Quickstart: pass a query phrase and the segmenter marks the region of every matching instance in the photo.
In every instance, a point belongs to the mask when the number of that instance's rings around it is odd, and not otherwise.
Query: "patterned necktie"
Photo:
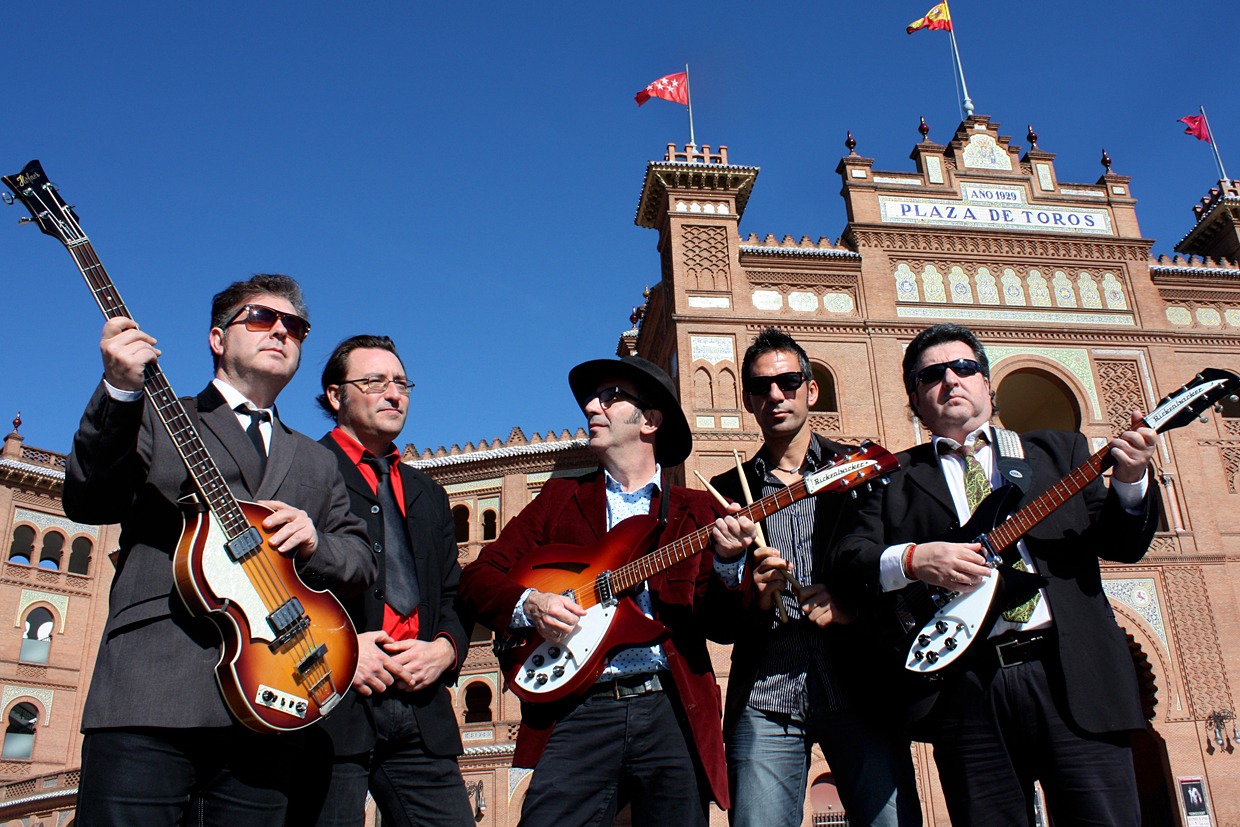
[[[250,417],[250,423],[245,432],[254,446],[259,458],[260,473],[265,472],[265,466],[268,455],[260,428],[261,423],[270,420],[270,414],[265,410],[255,408],[246,403],[235,408],[237,412]]]
[[[986,443],[985,435],[980,434],[973,444],[953,448],[951,452],[963,458],[965,466],[964,476],[967,500],[971,514],[979,504],[993,490],[988,478],[975,456],[977,448]],[[1035,592],[1027,601],[1002,613],[1001,617],[1007,621],[1021,624],[1028,622],[1040,598],[1040,593]],[[1025,572],[1029,570],[1023,559],[1018,559],[1013,565],[1013,570]]]
[[[413,553],[406,520],[396,500],[391,480],[389,457],[380,458],[368,455],[362,458],[373,469],[379,481],[376,492],[383,520],[384,578],[384,602],[402,617],[408,617],[416,610],[420,601],[420,592]]]

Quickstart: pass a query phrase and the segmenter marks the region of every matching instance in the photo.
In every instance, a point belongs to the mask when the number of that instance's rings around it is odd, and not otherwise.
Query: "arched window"
[[[22,702],[13,706],[8,715],[8,721],[0,757],[7,759],[28,760],[32,757],[35,735],[35,729],[38,717],[38,710],[32,703]]]
[[[23,663],[44,664],[48,663],[54,623],[54,616],[46,607],[36,606],[26,616],[19,658]]]
[[[496,539],[497,535],[497,513],[492,509],[487,509],[482,516],[482,540],[487,541]]]
[[[42,569],[59,570],[66,536],[56,531],[47,531],[44,535],[39,560],[38,567]]]
[[[1061,379],[1049,373],[1034,369],[1016,371],[1005,376],[995,390],[999,418],[1003,426],[1019,433],[1046,428],[1071,431],[1079,430],[1082,419],[1079,403],[1074,393]]]
[[[454,522],[456,543],[468,543],[470,538],[469,523],[469,509],[463,505],[453,506],[452,513]]]
[[[464,719],[465,723],[472,723],[489,722],[493,720],[491,705],[493,698],[493,693],[490,686],[482,681],[476,681],[466,688],[464,697],[465,705]]]
[[[9,562],[29,565],[34,552],[35,529],[26,525],[18,525],[13,532],[13,540],[9,554]]]
[[[85,537],[78,537],[72,541],[68,567],[69,572],[77,574],[87,574],[93,549],[92,541]]]
[[[813,377],[818,386],[818,396],[817,401],[810,409],[816,412],[835,412],[839,410],[836,385],[834,377],[831,371],[823,365],[811,362],[813,370]]]

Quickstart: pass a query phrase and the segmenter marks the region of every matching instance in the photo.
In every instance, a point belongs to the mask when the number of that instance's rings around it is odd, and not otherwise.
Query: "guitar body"
[[[1009,565],[1020,557],[1013,546],[1009,561],[989,548],[988,535],[1012,514],[1021,499],[1021,490],[1014,485],[1005,485],[994,491],[980,503],[967,523],[935,539],[952,543],[980,542],[992,568],[992,574],[976,589],[967,593],[952,592],[918,581],[891,594],[896,649],[902,656],[904,669],[917,674],[934,673],[950,665],[966,652],[973,643],[988,636],[1002,610],[1013,601],[1019,602],[1036,591],[1041,580],[1037,575],[1013,570]]]
[[[336,705],[350,686],[358,658],[357,632],[344,609],[331,593],[309,589],[297,574],[294,560],[271,547],[261,521],[272,511],[255,503],[240,501],[239,506],[259,540],[251,551],[235,561],[227,549],[229,538],[213,512],[191,501],[184,516],[184,529],[173,560],[176,589],[192,613],[209,617],[218,625],[222,640],[221,658],[216,667],[216,680],[232,713],[246,726],[257,731],[289,731],[312,725]]]
[[[524,701],[546,703],[581,694],[591,687],[607,665],[609,656],[620,648],[653,644],[668,633],[662,624],[645,616],[630,596],[600,594],[594,585],[610,572],[641,557],[652,545],[659,525],[656,517],[641,514],[620,522],[597,543],[587,546],[556,544],[544,546],[523,557],[511,570],[508,576],[525,587],[551,593],[570,593],[588,611],[566,641],[547,641],[531,629],[519,632],[497,646],[508,689]],[[582,583],[590,590],[589,599],[582,591]]]

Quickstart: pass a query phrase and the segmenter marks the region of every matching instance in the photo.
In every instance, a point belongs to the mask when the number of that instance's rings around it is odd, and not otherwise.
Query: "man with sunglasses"
[[[920,825],[921,816],[908,740],[881,710],[886,695],[865,679],[866,642],[840,613],[823,581],[825,554],[836,533],[847,498],[822,496],[802,500],[763,520],[766,548],[752,548],[746,566],[745,612],[734,615],[735,637],[723,720],[733,807],[729,815],[733,827],[797,824],[802,820],[812,748],[818,743],[830,767],[851,825]],[[754,417],[765,441],[755,456],[742,466],[754,498],[770,495],[819,469],[846,448],[810,430],[808,417],[819,391],[807,353],[792,337],[774,327],[763,329],[747,350],[742,362],[743,405]],[[734,501],[742,501],[743,491],[737,470],[712,478],[712,486]],[[803,589],[785,588],[789,571]],[[783,601],[785,622],[776,611],[774,601]]]
[[[936,681],[909,678],[909,705],[915,736],[931,743],[953,825],[1034,824],[1034,780],[1040,780],[1054,824],[1136,825],[1141,822],[1128,731],[1145,727],[1131,655],[1101,585],[1099,558],[1132,564],[1144,555],[1158,523],[1159,506],[1149,471],[1157,436],[1132,413],[1132,427],[1109,442],[1115,464],[1109,487],[1100,478],[1060,506],[1019,542],[1020,567],[1035,574],[1039,589],[1000,598],[1002,613],[988,639],[976,643]],[[1006,481],[1027,482],[1026,502],[1048,489],[1093,453],[1082,434],[1045,430],[1016,435],[990,424],[996,409],[987,357],[973,332],[955,324],[939,324],[922,331],[911,342],[902,361],[910,408],[931,433],[931,440],[901,455],[902,468],[881,493],[862,500],[846,535],[831,554],[837,581],[852,584],[861,603],[881,612],[880,596],[919,581],[953,592],[970,592],[993,574],[978,543],[935,541],[952,527],[965,524],[985,493]]]
[[[320,442],[337,458],[355,514],[363,518],[380,563],[374,586],[346,603],[358,631],[359,661],[352,692],[321,726],[332,742],[331,777],[306,784],[308,814],[289,823],[326,827],[362,827],[368,787],[385,825],[471,827],[475,822],[457,760],[463,748],[447,684],[455,681],[470,641],[455,608],[460,571],[453,519],[445,490],[426,475],[402,463],[396,443],[409,413],[410,380],[391,338],[361,334],[342,341],[329,357],[322,373],[319,404],[336,425]]]
[[[231,718],[213,673],[221,654],[221,631],[211,620],[191,615],[176,592],[171,558],[182,532],[181,499],[196,492],[181,455],[144,396],[144,368],[160,356],[154,339],[126,317],[106,322],[101,341],[104,373],[75,434],[62,500],[69,519],[91,524],[122,524],[107,619],[83,713],[83,757],[76,823],[82,826],[196,824],[282,825],[305,743],[305,732],[271,735],[253,733]],[[238,499],[258,501],[273,511],[263,522],[273,548],[294,557],[306,585],[331,588],[342,596],[357,594],[374,580],[376,565],[360,519],[354,516],[335,459],[320,445],[284,425],[275,410],[275,399],[295,374],[309,327],[299,285],[286,275],[261,275],[233,284],[214,297],[208,342],[215,366],[215,379],[195,398],[182,401],[220,475]]]
[[[662,369],[641,357],[587,361],[569,371],[569,385],[588,422],[588,446],[603,467],[582,477],[555,476],[461,575],[461,601],[479,620],[503,636],[532,628],[542,640],[569,646],[586,611],[567,595],[530,589],[508,576],[514,564],[546,544],[594,546],[620,521],[639,514],[658,515],[663,526],[654,545],[661,546],[710,525],[713,548],[653,575],[633,594],[621,596],[666,629],[664,636],[613,652],[599,679],[583,694],[550,703],[522,703],[522,724],[512,765],[535,768],[522,808],[522,825],[610,825],[618,810],[630,803],[633,825],[707,825],[707,802],[729,803],[721,733],[719,696],[705,639],[717,617],[740,610],[739,573],[744,546],[755,533],[752,522],[731,515],[720,518],[708,494],[667,484],[668,470],[684,461],[692,447],[691,433],[670,378]]]

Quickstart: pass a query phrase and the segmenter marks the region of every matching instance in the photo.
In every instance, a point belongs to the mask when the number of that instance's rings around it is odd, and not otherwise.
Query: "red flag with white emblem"
[[[687,72],[680,72],[665,76],[649,84],[635,95],[636,104],[640,106],[653,97],[659,98],[684,105],[688,105],[688,91]]]

